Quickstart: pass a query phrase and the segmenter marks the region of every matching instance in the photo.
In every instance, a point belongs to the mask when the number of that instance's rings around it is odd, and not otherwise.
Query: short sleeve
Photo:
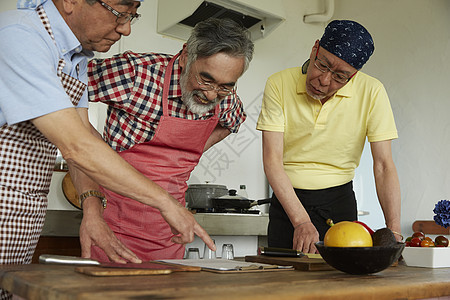
[[[73,107],[69,97],[66,93],[57,74],[58,54],[56,47],[43,38],[36,32],[24,26],[11,26],[0,29],[0,38],[2,45],[9,45],[6,47],[0,45],[0,71],[1,69],[0,84],[1,88],[0,95],[0,125],[2,125],[2,120],[10,125],[28,120],[66,108]],[[24,47],[24,41],[26,41],[26,47]]]
[[[89,101],[96,102],[110,103],[127,101],[133,90],[135,75],[135,69],[134,65],[125,52],[124,54],[113,56],[115,57],[104,59],[93,59],[88,64],[88,93]]]
[[[257,130],[266,131],[284,132],[285,128],[285,123],[283,103],[283,97],[279,88],[283,85],[277,83],[277,77],[271,76],[267,81],[264,92],[261,109],[257,123]]]
[[[388,96],[384,87],[381,83],[380,86],[374,91],[373,95],[370,109],[369,114],[367,130],[367,137],[369,142],[374,142],[388,140],[398,138],[398,135],[392,110]]]
[[[243,104],[240,99],[238,95],[230,95],[222,101],[220,105],[221,109],[219,120],[219,124],[223,127],[229,129],[231,133],[237,133],[241,124],[245,121],[246,117],[244,110]]]

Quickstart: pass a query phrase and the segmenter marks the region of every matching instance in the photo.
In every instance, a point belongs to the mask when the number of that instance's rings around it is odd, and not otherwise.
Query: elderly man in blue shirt
[[[67,161],[78,193],[86,206],[104,199],[97,189],[97,183],[113,191],[158,209],[172,228],[175,242],[184,243],[192,242],[195,233],[211,247],[215,247],[207,233],[200,227],[191,214],[164,190],[141,174],[122,159],[103,141],[89,123],[87,110],[88,106],[86,87],[87,81],[87,60],[93,56],[93,51],[106,52],[123,35],[128,36],[131,31],[131,24],[139,18],[137,10],[142,0],[19,0],[16,10],[0,14],[0,105],[0,264],[23,264],[30,263],[43,225],[47,206],[47,195],[58,148]],[[101,237],[89,236],[91,240],[105,250],[114,261],[124,262],[123,258],[135,262],[141,261],[118,241],[112,244]],[[9,298],[8,294],[3,291],[1,298]]]

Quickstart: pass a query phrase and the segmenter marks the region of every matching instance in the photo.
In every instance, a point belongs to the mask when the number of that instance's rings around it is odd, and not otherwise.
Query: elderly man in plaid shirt
[[[231,133],[236,133],[246,117],[242,103],[236,93],[236,82],[248,67],[253,55],[253,46],[247,30],[231,20],[208,19],[196,25],[189,39],[179,54],[173,55],[149,53],[141,54],[126,52],[108,59],[98,59],[91,61],[88,68],[90,101],[108,104],[107,120],[104,130],[104,139],[117,153],[140,172],[164,189],[180,203],[181,207],[185,205],[184,195],[187,188],[187,181],[191,172],[198,163],[202,153]],[[98,201],[92,201],[85,209],[85,216],[80,230],[83,254],[102,261],[115,258],[123,249],[130,250],[144,261],[159,259],[178,259],[184,256],[184,246],[178,243],[176,234],[164,220],[158,210],[103,188],[108,202],[107,208],[102,212]],[[110,248],[119,249],[112,252],[108,252]]]

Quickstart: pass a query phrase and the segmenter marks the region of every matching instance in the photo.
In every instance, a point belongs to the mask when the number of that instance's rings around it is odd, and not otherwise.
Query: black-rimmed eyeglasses
[[[200,89],[204,91],[212,91],[214,90],[217,94],[217,95],[221,97],[225,97],[231,94],[235,91],[236,87],[233,87],[232,89],[221,87],[216,87],[216,85],[212,83],[203,81],[197,74],[195,74],[195,78]],[[196,72],[199,74],[196,66],[195,65]]]
[[[345,73],[341,72],[336,72],[332,70],[331,69],[328,65],[317,57],[318,56],[319,48],[321,46],[318,46],[315,58],[314,65],[315,67],[323,73],[327,72],[327,71],[331,72],[331,78],[339,83],[343,84],[348,82],[358,71],[357,71],[352,75],[349,78]]]
[[[113,8],[111,6],[100,0],[97,0],[102,6],[116,16],[116,22],[121,25],[125,24],[130,21],[130,25],[132,25],[139,19],[141,15],[136,13],[137,14],[134,14],[126,12],[119,12]]]

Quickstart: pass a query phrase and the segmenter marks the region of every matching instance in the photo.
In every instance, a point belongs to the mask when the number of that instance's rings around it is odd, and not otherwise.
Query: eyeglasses
[[[203,81],[201,78],[200,79],[196,73],[195,78],[200,89],[204,91],[212,91],[214,90],[217,94],[217,95],[221,97],[225,97],[231,94],[235,91],[235,88],[230,89],[221,87],[216,87],[215,84]],[[196,71],[198,74],[197,68],[196,66]]]
[[[327,71],[331,72],[331,78],[339,83],[343,84],[349,81],[357,72],[357,71],[352,75],[349,77],[342,72],[336,72],[332,70],[331,69],[328,65],[317,57],[319,48],[318,46],[315,59],[314,64],[315,67],[323,73],[327,72]]]
[[[132,25],[139,19],[141,15],[136,13],[137,14],[134,14],[126,12],[119,12],[104,2],[100,0],[97,0],[102,6],[116,16],[116,22],[121,25],[125,24],[129,22],[131,26]]]

